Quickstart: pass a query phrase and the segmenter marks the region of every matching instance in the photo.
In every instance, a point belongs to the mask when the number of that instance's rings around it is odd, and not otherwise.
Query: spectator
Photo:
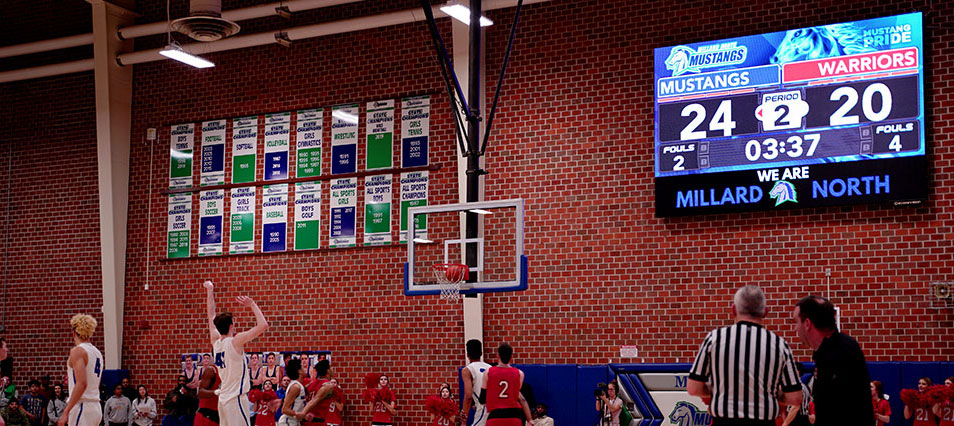
[[[275,352],[269,352],[266,357],[266,365],[264,368],[264,376],[261,380],[272,380],[274,384],[276,382],[285,375],[282,367],[276,364],[277,360]]]
[[[286,393],[286,391],[292,380],[287,376],[283,376],[280,383],[278,387],[275,391],[276,395],[279,399],[283,401]],[[281,418],[282,412],[279,406],[275,413],[275,418],[276,422]]]
[[[53,385],[53,396],[48,403],[46,409],[46,414],[48,426],[56,426],[57,423],[66,406],[66,397],[63,386],[59,384]]]
[[[536,407],[534,414],[534,419],[532,422],[533,426],[554,426],[554,420],[547,416],[547,407],[544,403],[539,403]]]
[[[6,426],[30,426],[30,419],[27,412],[22,409],[16,399],[11,399],[6,408],[0,410],[0,417],[2,417]]]
[[[208,368],[212,367],[213,363],[212,362],[212,355],[209,353],[205,353],[203,354],[202,355],[202,361],[201,366],[199,370],[199,377],[201,377],[203,372],[206,368]]]
[[[10,355],[8,346],[5,338],[0,338],[0,376],[8,377],[12,382],[13,374],[13,357]]]
[[[123,395],[123,385],[116,385],[113,390],[113,394],[105,404],[104,419],[108,426],[125,426],[129,424],[131,419],[131,401]]]
[[[266,378],[261,373],[262,367],[260,361],[260,354],[252,352],[249,356],[249,362],[248,366],[249,370],[249,376],[252,389],[262,389],[262,385]],[[272,381],[273,385],[278,381]]]
[[[54,393],[53,386],[51,382],[51,377],[48,375],[41,376],[39,381],[41,386],[40,387],[40,393],[46,401],[53,399]]]
[[[199,370],[195,365],[195,354],[182,355],[182,374],[187,378],[187,386],[191,389],[196,390],[198,387],[201,374],[197,374]]]
[[[124,377],[121,381],[122,390],[122,394],[131,402],[138,398],[139,394],[136,387],[132,386],[130,379]]]
[[[179,375],[177,381],[177,385],[165,395],[164,406],[168,413],[162,420],[162,426],[191,426],[194,418],[194,414],[197,409],[197,398],[195,393],[187,387],[187,378],[183,375]]]
[[[9,401],[13,400],[17,400],[18,395],[17,390],[15,384],[11,381],[9,376],[3,376],[0,380],[0,407],[6,407]]]
[[[623,401],[617,396],[617,386],[615,382],[607,383],[606,392],[599,396],[596,402],[596,409],[601,412],[602,424],[613,426],[620,426],[620,416],[623,405]]]
[[[812,389],[812,395],[816,413],[816,424],[820,426],[838,426],[850,424],[873,425],[875,421],[870,388],[870,379],[864,355],[857,341],[838,330],[835,317],[835,309],[832,303],[825,298],[810,295],[802,298],[796,305],[793,314],[796,324],[796,331],[804,342],[814,349],[813,357],[816,375]]]
[[[136,399],[132,401],[132,413],[130,426],[151,426],[157,415],[157,408],[155,400],[149,396],[147,389],[145,385],[138,385],[137,390],[138,394]]]
[[[32,426],[39,426],[43,424],[46,401],[44,397],[40,393],[40,383],[36,380],[31,380],[28,385],[29,393],[23,396],[20,402],[20,405],[28,415]]]

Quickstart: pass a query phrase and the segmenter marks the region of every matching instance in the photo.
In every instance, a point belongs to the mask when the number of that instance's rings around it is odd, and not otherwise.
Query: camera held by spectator
[[[607,386],[605,383],[599,382],[601,383],[597,383],[597,387],[594,391],[594,396],[596,397],[600,397],[605,395],[606,394]]]

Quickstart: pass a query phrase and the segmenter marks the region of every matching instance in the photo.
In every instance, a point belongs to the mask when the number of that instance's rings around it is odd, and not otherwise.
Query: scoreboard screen
[[[882,202],[917,203],[927,198],[927,168],[925,150],[923,39],[921,12],[902,15],[654,49],[655,104],[655,204],[657,217]]]

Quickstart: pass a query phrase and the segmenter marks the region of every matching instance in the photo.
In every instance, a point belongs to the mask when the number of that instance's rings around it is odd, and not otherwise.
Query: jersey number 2
[[[507,392],[509,385],[509,383],[504,380],[500,380],[498,384],[501,388],[501,390],[498,396],[501,399],[506,399],[509,397],[506,392]]]

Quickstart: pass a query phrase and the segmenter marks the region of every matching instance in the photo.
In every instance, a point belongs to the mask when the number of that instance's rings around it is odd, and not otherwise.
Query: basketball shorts
[[[236,398],[233,398],[225,402],[219,400],[218,410],[220,426],[251,426],[250,417],[249,403],[247,395],[243,394]]]
[[[82,401],[75,406],[70,412],[68,426],[100,426],[102,419],[102,408],[99,402]]]

